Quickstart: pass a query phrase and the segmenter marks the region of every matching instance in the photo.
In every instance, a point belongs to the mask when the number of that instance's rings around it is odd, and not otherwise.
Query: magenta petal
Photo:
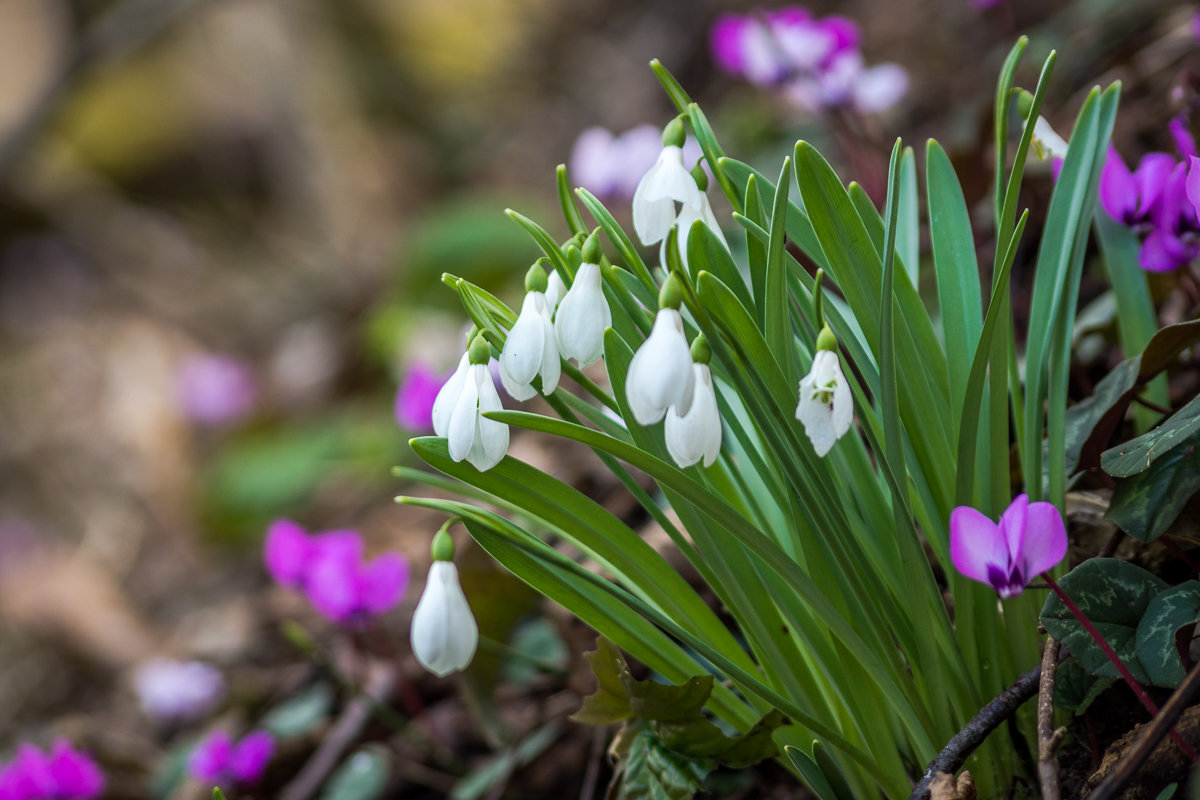
[[[395,606],[403,595],[408,583],[409,569],[407,561],[397,553],[384,553],[361,569],[358,578],[360,596],[359,601],[365,611],[375,615],[385,613]]]
[[[950,520],[950,543],[951,557],[956,569],[966,577],[991,584],[990,576],[996,568],[1007,569],[1007,545],[997,524],[977,510],[966,505],[953,509]]]
[[[305,585],[305,592],[310,602],[317,611],[327,618],[337,623],[349,622],[358,608],[357,575],[360,561],[343,557],[328,557],[314,562],[309,568]]]
[[[747,25],[754,24],[749,18],[734,14],[723,14],[718,16],[711,29],[710,44],[714,58],[720,68],[732,74],[741,76],[745,68],[745,56],[743,50],[744,33]]]
[[[1192,155],[1189,159],[1189,164],[1185,184],[1186,195],[1192,206],[1198,222],[1200,222],[1200,159]]]
[[[1028,505],[1024,538],[1021,547],[1020,562],[1023,566],[1022,570],[1026,580],[1056,566],[1065,557],[1068,544],[1065,526],[1061,515],[1056,507],[1048,502],[1036,502]]]
[[[1165,189],[1177,162],[1171,156],[1160,153],[1151,153],[1144,156],[1133,176],[1138,197],[1135,213],[1140,216],[1148,214],[1154,207]]]
[[[398,389],[394,407],[394,414],[398,424],[407,430],[420,433],[432,431],[432,408],[437,395],[445,380],[426,364],[418,362],[408,368]]]
[[[38,798],[52,796],[55,791],[55,784],[48,757],[38,748],[30,744],[21,744],[18,748],[16,756],[11,765],[14,772],[14,783],[18,797]]]
[[[1186,119],[1182,116],[1175,116],[1169,123],[1168,128],[1174,139],[1178,150],[1185,159],[1195,157],[1200,154],[1197,150],[1196,142],[1187,125]]]
[[[305,568],[310,552],[309,538],[300,526],[290,520],[282,519],[274,522],[269,526],[264,546],[264,560],[267,570],[280,585],[297,588],[303,581]]]
[[[1110,144],[1099,182],[1099,200],[1105,211],[1114,219],[1125,224],[1130,223],[1130,218],[1138,204],[1137,187],[1132,174],[1116,150]]]
[[[999,521],[999,528],[1007,547],[1007,562],[1010,566],[1020,564],[1021,547],[1025,537],[1029,499],[1027,494],[1022,493],[1015,498],[1003,513]]]
[[[95,763],[85,755],[73,749],[65,739],[59,739],[53,746],[49,761],[49,767],[54,777],[59,795],[80,800],[96,797],[104,790],[105,778]]]
[[[193,751],[188,761],[188,773],[196,779],[207,782],[217,782],[227,770],[232,753],[232,742],[228,733],[219,729],[206,737]]]
[[[1155,229],[1145,239],[1139,252],[1139,264],[1144,270],[1156,272],[1166,272],[1171,271],[1181,266],[1181,261],[1174,255],[1177,248],[1172,241],[1173,237],[1159,229]]]
[[[229,770],[236,780],[243,784],[253,784],[261,777],[274,752],[275,743],[270,733],[259,729],[245,736],[234,749],[229,760]]]
[[[353,561],[361,561],[363,553],[363,541],[359,532],[352,530],[334,530],[321,533],[312,538],[312,551],[309,556],[309,569],[314,563],[327,559],[345,559]]]

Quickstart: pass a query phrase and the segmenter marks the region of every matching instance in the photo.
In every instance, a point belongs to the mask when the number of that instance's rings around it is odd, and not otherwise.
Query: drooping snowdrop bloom
[[[188,760],[188,772],[192,777],[209,785],[221,786],[227,789],[252,785],[260,779],[274,752],[275,744],[273,737],[267,731],[259,730],[250,733],[235,743],[227,732],[217,729],[196,746]]]
[[[849,430],[853,419],[853,401],[850,390],[840,367],[836,339],[826,324],[817,338],[817,349],[809,373],[799,382],[799,401],[796,411],[796,417],[802,424],[818,456],[824,456],[831,450],[835,442]]]
[[[701,220],[727,250],[728,245],[709,202],[706,193],[708,179],[706,174],[698,164],[691,174],[699,190],[697,206],[687,203],[682,204],[676,221],[678,228],[678,245],[681,262],[685,268],[689,268],[687,250],[687,245],[690,232],[694,223]],[[667,251],[669,237],[664,237],[660,247],[660,263],[664,265],[668,264]]]
[[[604,344],[604,331],[612,325],[611,313],[601,285],[600,258],[600,248],[597,236],[593,233],[584,244],[582,256],[583,260],[571,286],[561,300],[554,315],[555,334],[559,355],[564,359],[575,359],[581,367],[591,364],[603,356]]]
[[[45,752],[30,743],[20,744],[13,760],[0,769],[0,798],[16,800],[91,800],[104,792],[105,778],[95,762],[85,754],[74,749],[66,739],[55,740],[50,752]]]
[[[1052,568],[1060,562],[1066,554],[1068,543],[1064,522],[1057,508],[1049,502],[1030,502],[1027,494],[1020,494],[1002,515],[998,524],[974,508],[963,506],[955,508],[950,517],[950,545],[952,561],[959,572],[969,578],[991,585],[1002,598],[1010,598],[1020,594],[1033,577]]]
[[[635,229],[642,244],[649,245],[662,241],[676,222],[678,214],[676,203],[702,208],[702,193],[684,162],[683,150],[686,134],[681,118],[677,118],[666,126],[663,133],[663,148],[656,163],[645,174],[639,182],[632,201],[632,217]]]
[[[501,402],[488,367],[491,347],[480,333],[475,338],[468,351],[469,364],[451,413],[446,430],[449,454],[454,461],[466,460],[481,471],[486,471],[504,459],[509,443],[509,430],[506,424],[484,417],[483,413],[502,410]]]
[[[545,273],[540,264],[534,264],[526,278],[526,293],[520,314],[509,332],[499,359],[501,381],[509,395],[519,401],[528,400],[537,393],[531,384],[535,376],[541,376],[543,394],[550,395],[557,386],[561,370],[561,366],[553,322],[545,293],[549,285]]]
[[[465,668],[473,658],[478,642],[478,628],[459,581],[457,570],[453,562],[454,544],[444,527],[434,538],[432,548],[433,560],[425,588],[413,615],[410,638],[414,655],[425,669],[440,677]]]
[[[224,695],[225,685],[220,672],[209,664],[196,661],[180,661],[158,658],[146,662],[139,666],[133,676],[133,689],[144,712],[154,720],[165,722],[180,722],[202,717],[214,708]]]
[[[694,395],[693,361],[684,330],[682,318],[678,309],[682,301],[682,288],[677,277],[671,274],[661,289],[659,300],[660,307],[650,334],[634,355],[626,375],[626,397],[636,422],[644,426],[656,423],[662,419],[670,407],[675,406],[680,416],[687,415]]]
[[[451,416],[458,398],[462,391],[470,365],[468,352],[464,352],[455,371],[442,386],[436,396],[431,410],[432,426],[436,435],[442,437],[447,436]]]
[[[720,452],[722,437],[721,421],[709,365],[710,350],[703,335],[698,335],[691,345],[693,382],[693,392],[687,412],[681,414],[675,405],[667,409],[664,432],[666,448],[675,462],[683,469],[703,460],[704,467],[711,466]]]
[[[1035,123],[1032,140],[1032,148],[1037,157],[1041,160],[1054,159],[1065,159],[1069,143],[1060,136],[1043,116],[1039,115]]]
[[[552,318],[567,291],[567,288],[557,270],[552,269],[548,278],[548,284],[545,294],[547,306]]]

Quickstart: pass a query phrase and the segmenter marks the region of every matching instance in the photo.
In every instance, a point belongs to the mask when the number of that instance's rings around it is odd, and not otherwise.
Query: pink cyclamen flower
[[[63,738],[54,743],[49,754],[30,744],[21,744],[12,762],[0,769],[0,798],[7,800],[88,800],[99,796],[104,791],[105,779],[97,765],[86,755],[76,750]]]
[[[226,787],[252,785],[260,779],[274,752],[275,743],[270,733],[260,730],[252,732],[235,744],[228,733],[221,729],[210,734],[195,747],[188,760],[188,772],[194,778],[207,784]]]
[[[386,553],[369,562],[364,561],[362,537],[358,532],[350,530],[331,531],[310,536],[297,524],[289,520],[276,520],[269,528],[264,547],[264,561],[268,571],[281,586],[302,590],[316,610],[335,623],[352,627],[361,627],[371,618],[387,612],[398,603],[407,587],[409,570],[407,561],[397,553]]]
[[[394,407],[394,413],[397,423],[408,431],[419,432],[428,432],[433,430],[432,411],[435,399],[445,379],[437,374],[429,365],[418,362],[411,365],[406,371],[397,392]]]
[[[1144,156],[1135,171],[1130,171],[1116,149],[1110,145],[1102,171],[1099,184],[1099,200],[1105,211],[1115,220],[1127,226],[1137,226],[1147,221],[1162,193],[1176,163],[1171,156],[1161,153],[1151,153]]]
[[[189,358],[176,373],[175,392],[179,408],[186,417],[199,424],[215,425],[235,420],[248,414],[255,404],[257,392],[254,374],[244,362],[228,356],[204,355]]]
[[[176,661],[168,659],[154,659],[139,666],[133,677],[134,691],[144,712],[153,719],[165,722],[192,720],[203,716],[213,709],[223,696],[225,688],[224,681],[219,671],[210,665],[196,661]]]
[[[1055,506],[1047,502],[1030,503],[1027,494],[1020,494],[1002,515],[998,524],[974,508],[965,505],[955,508],[950,517],[950,550],[954,566],[966,577],[991,585],[1003,599],[1018,596],[1033,577],[1052,568],[1062,560],[1067,550],[1067,537],[1063,519]]]

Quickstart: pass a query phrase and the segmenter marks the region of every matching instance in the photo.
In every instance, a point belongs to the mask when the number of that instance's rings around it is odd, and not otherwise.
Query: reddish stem
[[[1049,586],[1068,608],[1101,649],[1143,705],[1153,717],[1159,713],[1157,706],[1135,679],[1105,638],[1084,613],[1056,582],[1048,571],[1041,575]],[[1193,764],[1198,758],[1194,749],[1172,728],[1169,734]]]

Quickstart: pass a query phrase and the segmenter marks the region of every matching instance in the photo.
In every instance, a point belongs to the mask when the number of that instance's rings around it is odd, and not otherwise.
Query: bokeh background
[[[373,548],[399,550],[413,562],[414,586],[390,621],[412,701],[463,753],[496,754],[547,720],[560,720],[587,684],[573,667],[589,636],[559,617],[537,658],[559,662],[565,674],[514,679],[495,664],[464,685],[431,682],[409,663],[406,630],[439,518],[393,505],[392,464],[412,462],[392,409],[396,387],[418,362],[444,376],[461,354],[463,316],[440,274],[461,274],[515,303],[537,248],[503,212],[514,207],[563,237],[553,177],[583,128],[665,124],[673,112],[646,62],[659,57],[705,108],[726,150],[772,173],[797,137],[810,139],[874,195],[894,137],[918,147],[935,135],[952,154],[973,203],[989,191],[992,92],[999,63],[1019,33],[1032,38],[1019,81],[1032,87],[1034,67],[1051,48],[1061,53],[1044,113],[1065,132],[1089,87],[1121,78],[1125,87],[1114,140],[1128,160],[1172,146],[1165,123],[1194,97],[1191,71],[1200,69],[1193,5],[1165,0],[1004,0],[985,10],[966,0],[826,0],[806,5],[816,15],[843,14],[860,23],[867,60],[898,63],[909,73],[909,91],[895,108],[848,125],[800,111],[716,68],[707,41],[714,17],[753,5],[721,0],[0,0],[0,752],[24,738],[65,734],[90,748],[110,769],[113,797],[148,797],[172,739],[140,717],[128,687],[129,669],[154,654],[205,659],[225,669],[241,719],[303,686],[313,666],[277,632],[280,621],[307,612],[268,584],[259,555],[265,524],[284,515],[313,528],[361,528]],[[585,783],[598,758],[593,732],[564,726],[514,778],[484,785],[495,796],[546,796]],[[584,453],[519,436],[516,452],[628,512],[631,506]],[[536,605],[530,595],[467,550],[467,586],[500,609],[486,625],[502,639]],[[439,797],[450,791],[474,762],[441,763],[433,746],[399,755],[395,785]],[[494,731],[468,734],[480,713],[498,722]],[[167,783],[154,793],[181,797],[196,789]],[[1036,209],[1048,195],[1048,179],[1026,199]],[[536,759],[554,745],[561,757]]]

